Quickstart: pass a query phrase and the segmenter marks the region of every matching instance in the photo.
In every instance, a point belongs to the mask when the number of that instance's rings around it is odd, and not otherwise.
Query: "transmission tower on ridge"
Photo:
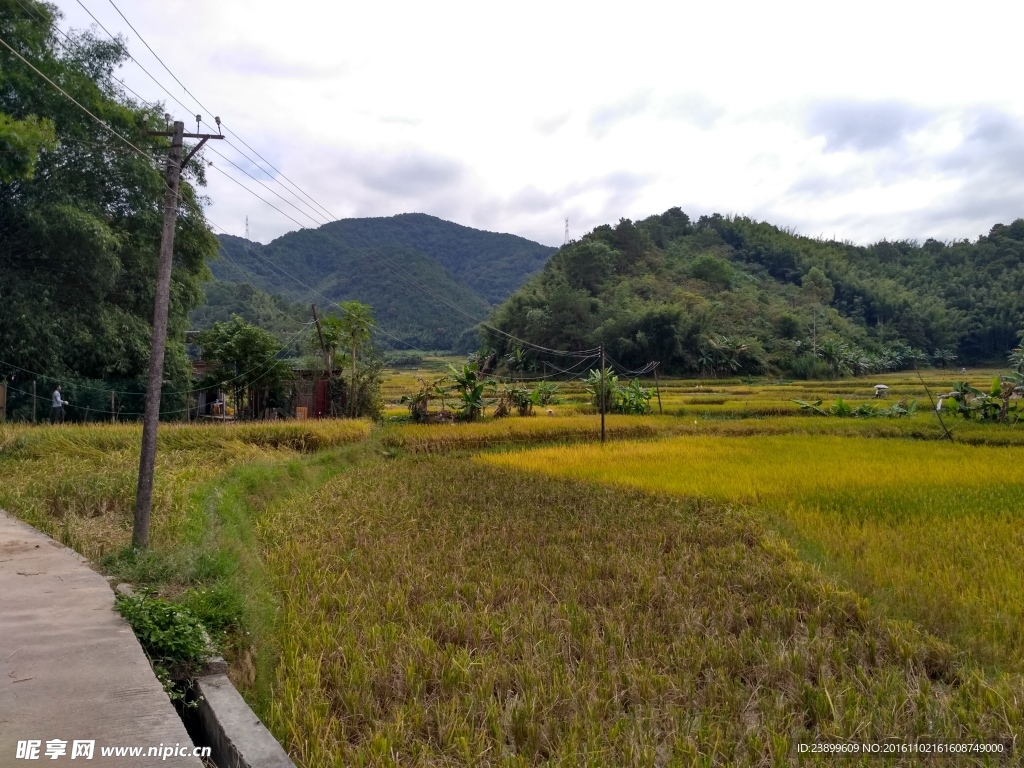
[[[570,241],[569,234],[569,220],[567,216],[565,219],[565,224],[564,241],[563,245],[567,245]]]
[[[249,223],[248,216],[246,216],[245,221],[245,238],[247,241],[250,240]]]

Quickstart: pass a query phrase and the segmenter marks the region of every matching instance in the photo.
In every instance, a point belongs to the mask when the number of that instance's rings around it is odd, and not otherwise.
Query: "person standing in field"
[[[57,385],[52,397],[52,407],[51,424],[62,424],[64,419],[64,410],[63,406],[68,404],[68,401],[62,399],[61,386]]]

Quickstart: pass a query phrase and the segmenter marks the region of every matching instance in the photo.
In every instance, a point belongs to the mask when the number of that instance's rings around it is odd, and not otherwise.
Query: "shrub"
[[[155,664],[202,663],[210,654],[206,631],[201,621],[189,610],[183,606],[158,597],[150,590],[144,590],[132,596],[117,595],[116,607],[132,628],[148,656]]]

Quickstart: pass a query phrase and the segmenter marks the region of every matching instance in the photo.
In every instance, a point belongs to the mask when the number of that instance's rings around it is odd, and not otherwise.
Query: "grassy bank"
[[[58,427],[36,427],[0,424],[0,506],[94,560],[119,551],[130,543],[142,427],[135,425],[70,425]],[[153,499],[152,543],[154,551],[172,550],[198,543],[209,526],[200,500],[195,497],[199,489],[232,467],[248,463],[272,461],[362,439],[370,433],[370,423],[361,421],[323,421],[249,425],[164,425],[160,427]]]

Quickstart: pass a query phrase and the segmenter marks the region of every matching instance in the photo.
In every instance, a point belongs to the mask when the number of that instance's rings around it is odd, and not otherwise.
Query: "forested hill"
[[[682,373],[773,373],[802,376],[870,372],[903,368],[914,364],[967,365],[986,363],[1004,365],[1024,326],[1024,219],[998,226],[975,242],[883,241],[867,246],[796,236],[769,224],[741,217],[705,216],[694,222],[678,208],[636,223],[623,219],[615,227],[604,225],[560,250],[543,269],[495,311],[494,322],[502,331],[554,348],[591,348],[603,342],[620,363],[635,368],[650,360],[662,360],[664,369]],[[503,353],[508,343],[494,333],[485,341]]]
[[[259,288],[294,301],[324,301],[302,283],[335,301],[355,299],[371,305],[380,326],[410,345],[423,349],[450,349],[476,345],[473,318],[485,318],[492,304],[502,301],[546,262],[555,249],[512,235],[487,232],[466,227],[423,214],[405,214],[384,218],[344,219],[315,229],[288,233],[265,246],[232,236],[221,236],[222,257],[210,264],[217,279],[241,284],[250,278]]]
[[[394,248],[421,252],[451,272],[490,304],[500,303],[521,285],[528,276],[540,270],[556,249],[514,235],[477,230],[422,213],[407,213],[388,217],[343,219],[324,226],[323,230],[353,248]]]

